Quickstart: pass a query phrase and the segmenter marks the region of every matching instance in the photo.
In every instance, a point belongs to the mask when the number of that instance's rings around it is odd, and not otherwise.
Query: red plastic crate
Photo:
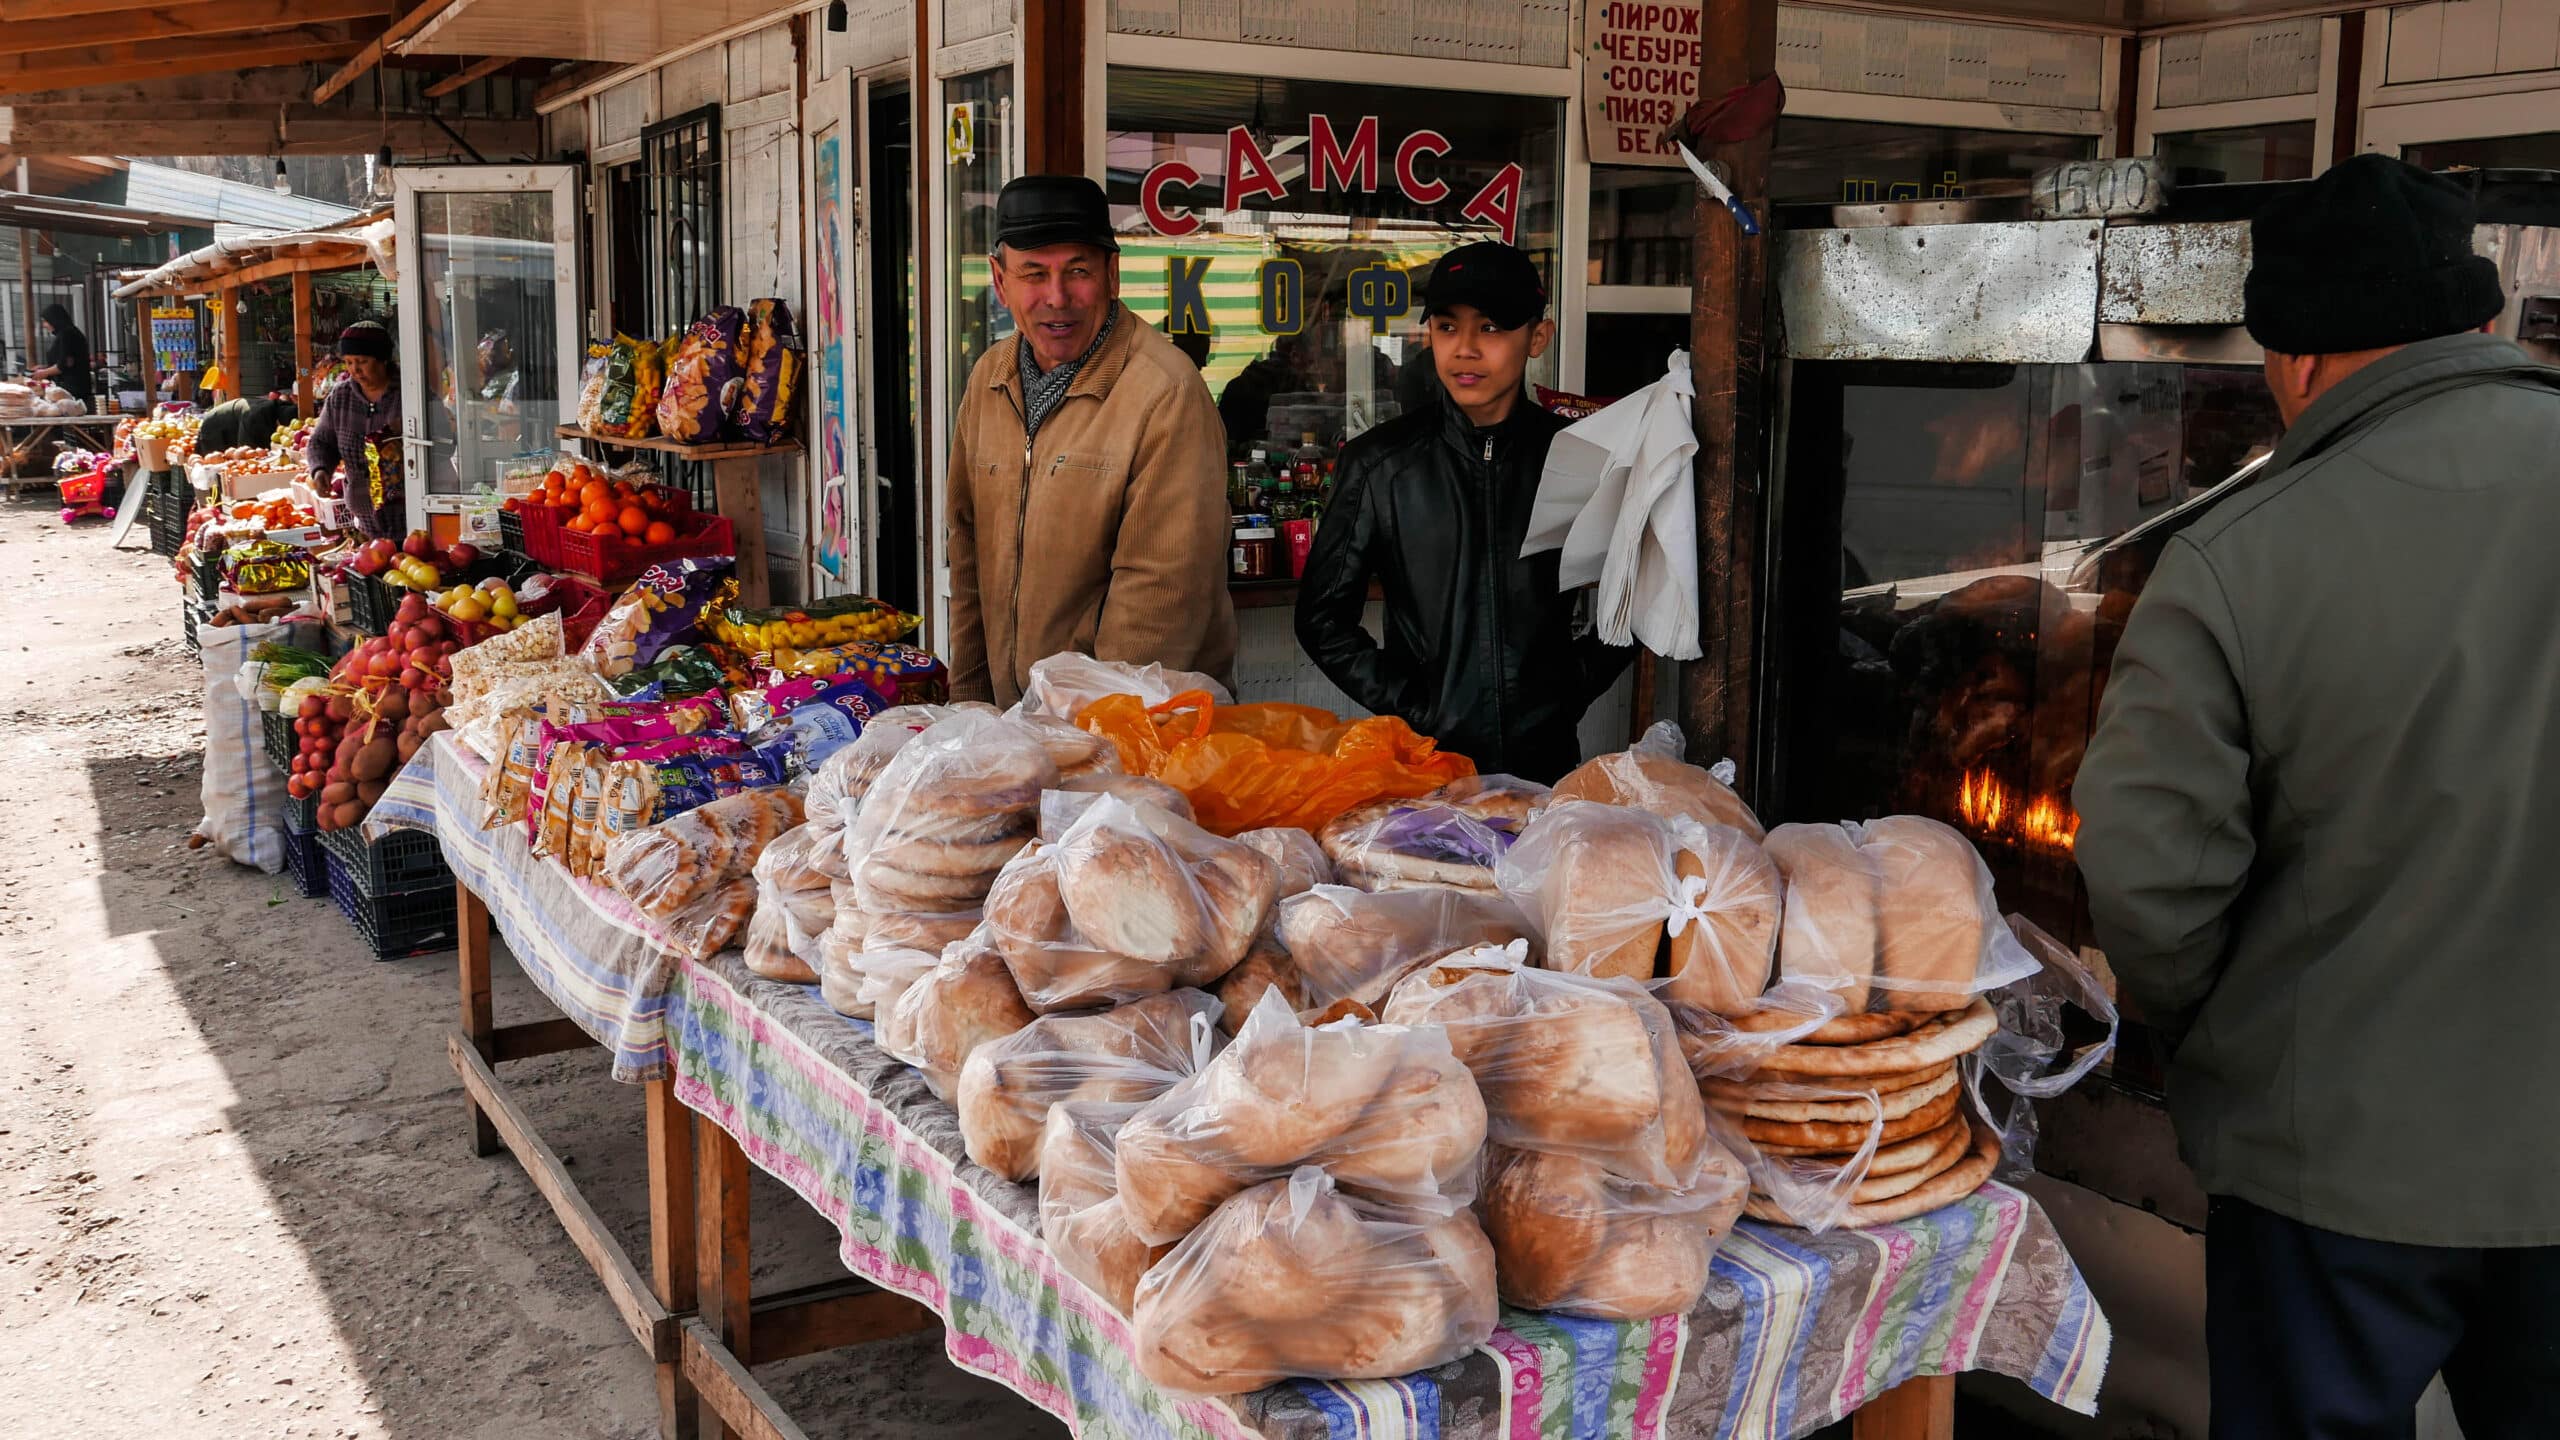
[[[550,508],[540,504],[530,504],[519,510],[511,513],[522,535],[521,553],[532,562],[547,568],[557,568],[560,563],[558,537],[562,529]]]
[[[735,554],[734,530],[727,517],[705,514],[691,516],[694,526],[681,531],[674,540],[656,545],[632,541],[616,532],[611,537],[562,529],[559,535],[560,557],[559,569],[605,587],[623,586],[650,566],[669,560]]]

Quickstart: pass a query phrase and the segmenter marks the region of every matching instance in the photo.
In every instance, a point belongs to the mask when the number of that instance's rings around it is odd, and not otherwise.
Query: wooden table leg
[[[697,1308],[705,1326],[744,1364],[752,1360],[748,1161],[735,1141],[711,1120],[695,1115],[696,1215]],[[702,1440],[718,1440],[728,1431],[706,1407],[701,1430]]]
[[[490,918],[485,904],[467,884],[457,878],[457,950],[461,1008],[461,1028],[484,1059],[495,1063],[495,1028],[490,965]],[[502,1145],[497,1131],[484,1111],[466,1092],[465,1101],[472,1128],[473,1153],[481,1158],[497,1154]]]
[[[659,1299],[670,1311],[694,1309],[696,1289],[696,1184],[692,1114],[674,1098],[671,1079],[659,1079],[646,1085],[652,1279]],[[662,1440],[694,1440],[698,1433],[697,1399],[693,1385],[683,1376],[679,1354],[656,1365]]]
[[[1944,1376],[1917,1376],[1867,1403],[1852,1415],[1853,1440],[1951,1440],[1954,1433],[1955,1378]]]

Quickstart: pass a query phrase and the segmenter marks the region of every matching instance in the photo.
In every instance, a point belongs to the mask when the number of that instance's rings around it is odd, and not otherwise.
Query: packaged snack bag
[[[734,431],[744,439],[763,444],[788,428],[791,401],[800,370],[799,340],[788,305],[778,298],[752,300],[741,348],[743,377],[728,411]]]
[[[697,319],[675,343],[674,356],[669,360],[656,414],[660,434],[686,444],[719,440],[725,426],[726,398],[739,378],[739,339],[745,316],[737,307],[722,306]]]

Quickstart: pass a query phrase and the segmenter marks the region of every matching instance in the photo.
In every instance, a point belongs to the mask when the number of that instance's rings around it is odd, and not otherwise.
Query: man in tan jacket
[[[1118,249],[1100,186],[1081,176],[1026,176],[1000,192],[992,270],[996,293],[1015,321],[1016,335],[991,347],[972,369],[954,426],[948,506],[952,631],[948,652],[954,698],[1016,702],[1036,661],[1063,651],[1230,676],[1237,635],[1228,589],[1229,535],[1223,427],[1198,370],[1167,338],[1119,303]]]

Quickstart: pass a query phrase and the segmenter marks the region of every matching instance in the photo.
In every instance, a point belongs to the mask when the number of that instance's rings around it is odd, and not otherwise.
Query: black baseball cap
[[[1082,175],[1025,175],[1006,184],[997,196],[995,246],[1023,250],[1068,243],[1086,244],[1115,253],[1119,248],[1111,226],[1106,195],[1097,183]]]
[[[1439,258],[1423,287],[1422,307],[1426,316],[1464,304],[1487,316],[1498,327],[1509,331],[1534,322],[1546,315],[1549,299],[1545,284],[1528,255],[1517,247],[1496,241],[1479,241],[1457,247]]]

